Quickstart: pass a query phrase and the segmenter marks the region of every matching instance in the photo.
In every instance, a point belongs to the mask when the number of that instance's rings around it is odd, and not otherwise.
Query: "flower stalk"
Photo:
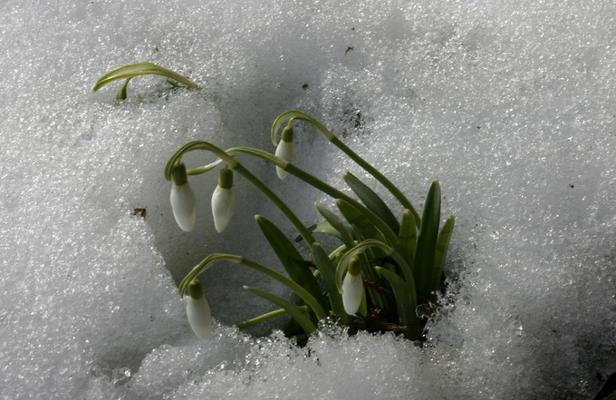
[[[201,89],[198,85],[189,79],[171,70],[150,62],[142,62],[138,63],[125,65],[108,72],[99,78],[92,89],[95,92],[112,82],[119,80],[125,80],[115,96],[117,100],[125,100],[127,97],[127,89],[129,81],[137,76],[146,75],[157,75],[166,77],[172,86],[177,86],[182,85],[190,89]]]

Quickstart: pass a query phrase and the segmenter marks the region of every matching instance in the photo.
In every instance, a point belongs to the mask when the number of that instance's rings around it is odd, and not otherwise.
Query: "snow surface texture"
[[[156,1],[26,2],[0,1],[0,108],[3,122],[0,126],[0,240],[2,277],[0,281],[0,393],[1,399],[270,399],[587,399],[596,393],[615,358],[616,342],[616,212],[616,2],[604,1],[280,1]],[[201,195],[197,231],[185,235],[173,223],[162,168],[169,155],[184,142],[199,138],[226,146],[246,144],[270,149],[268,129],[275,115],[295,107],[317,116],[401,187],[420,206],[431,180],[440,179],[444,195],[443,213],[458,216],[448,266],[453,289],[428,331],[429,343],[422,349],[392,336],[347,335],[328,326],[301,350],[278,335],[257,339],[238,332],[229,325],[270,307],[240,290],[243,283],[278,291],[276,285],[244,270],[221,265],[204,274],[206,292],[216,317],[223,322],[211,339],[200,342],[192,337],[173,283],[210,251],[238,252],[275,265],[251,218],[256,211],[281,222],[279,214],[242,179],[237,178],[237,215],[225,235],[215,235],[207,208],[215,176],[192,179]],[[161,79],[139,78],[132,81],[127,102],[114,102],[115,88],[89,92],[96,78],[113,67],[141,60],[153,61],[187,75],[206,88],[202,91],[171,90]],[[362,173],[310,129],[298,128],[298,164],[337,184],[346,169]],[[280,191],[306,221],[314,220],[313,201],[329,201],[290,178],[279,184],[271,167],[247,160],[256,172]],[[146,219],[131,215],[134,208],[147,208]],[[192,163],[212,160],[200,154]]]

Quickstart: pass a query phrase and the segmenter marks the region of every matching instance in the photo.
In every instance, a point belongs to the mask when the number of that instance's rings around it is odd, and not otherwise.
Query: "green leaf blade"
[[[347,321],[348,318],[344,310],[341,296],[337,288],[335,281],[336,267],[325,251],[319,243],[315,242],[312,246],[312,253],[314,261],[322,275],[324,284],[330,303],[331,309],[334,314],[338,316],[343,324]]]
[[[336,204],[341,213],[347,220],[360,234],[366,238],[372,238],[382,240],[393,246],[398,242],[397,236],[385,222],[370,210],[358,203],[354,204],[343,199],[337,199]]]
[[[434,181],[430,188],[424,205],[423,214],[417,245],[414,269],[415,278],[417,286],[417,292],[420,297],[428,297],[432,289],[432,281],[435,252],[440,220],[441,197],[439,181]]]
[[[416,313],[416,296],[408,290],[408,283],[406,282],[394,272],[386,268],[376,266],[375,269],[390,285],[394,294],[399,317],[401,325],[406,326],[406,333],[409,338],[414,339],[418,337],[419,322]]]
[[[350,227],[349,227],[335,214],[323,206],[317,203],[316,208],[317,210],[329,224],[332,228],[338,232],[343,243],[349,248],[353,246],[353,235]]]
[[[305,288],[323,307],[327,307],[327,301],[322,293],[318,282],[308,267],[307,263],[288,238],[270,221],[266,218],[260,215],[256,215],[255,220],[263,234],[292,280]]]
[[[410,210],[405,210],[403,213],[402,221],[398,235],[399,241],[396,247],[398,251],[404,258],[410,266],[414,265],[414,261],[417,243],[417,229],[414,218]]]
[[[398,222],[393,213],[381,198],[370,187],[365,184],[358,178],[348,171],[343,178],[347,184],[365,206],[380,218],[395,232],[399,231],[400,227]]]
[[[439,288],[441,280],[446,257],[451,237],[452,236],[455,224],[455,220],[454,216],[450,216],[446,221],[441,230],[438,237],[435,252],[433,272],[432,283],[433,290],[437,290]]]
[[[259,289],[247,286],[244,286],[244,289],[275,304],[286,311],[300,326],[306,334],[310,334],[316,330],[316,326],[310,318],[303,312],[301,308],[293,304],[289,301],[273,294]]]

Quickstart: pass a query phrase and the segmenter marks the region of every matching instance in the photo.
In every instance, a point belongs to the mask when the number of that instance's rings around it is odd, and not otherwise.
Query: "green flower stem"
[[[333,260],[334,260],[341,255],[340,254],[347,250],[347,245],[343,244],[341,245],[335,249],[329,254],[329,258]]]
[[[128,85],[130,81],[133,78],[127,78],[122,85],[117,93],[116,98],[118,100],[125,100],[127,97],[127,91]]]
[[[341,199],[346,201],[356,208],[362,211],[369,217],[371,221],[385,236],[388,242],[393,245],[398,241],[397,234],[392,231],[390,227],[375,214],[360,203],[342,192],[331,186],[314,176],[295,166],[291,163],[263,150],[250,147],[241,146],[230,148],[225,151],[229,154],[240,153],[255,156],[272,163],[317,189],[336,199]],[[205,166],[197,168],[200,173],[208,172],[216,166],[211,163]],[[195,169],[187,170],[188,175],[195,175]],[[307,243],[312,244],[312,242]]]
[[[302,329],[306,335],[309,335],[317,329],[317,327],[309,316],[295,304],[281,297],[268,292],[253,287],[243,286],[243,288],[258,296],[268,300],[273,303],[286,310]]]
[[[288,314],[285,309],[279,308],[244,321],[237,324],[237,328],[243,329],[276,318],[283,316]],[[308,307],[304,305],[297,307],[304,311],[308,311]]]
[[[187,175],[198,175],[206,173],[210,171],[219,165],[220,165],[223,161],[219,159],[215,161],[206,165],[199,167],[191,168],[187,170]],[[228,149],[225,151],[230,154]]]
[[[212,253],[204,259],[187,274],[182,280],[179,285],[180,296],[185,295],[187,291],[191,281],[216,262],[223,261],[227,261],[246,266],[268,276],[286,286],[301,298],[310,308],[318,319],[324,319],[327,315],[316,299],[305,289],[300,285],[290,279],[268,267],[244,257],[230,254],[220,253]]]
[[[240,163],[231,155],[223,150],[208,142],[202,141],[194,141],[186,144],[176,151],[169,160],[165,168],[164,175],[167,180],[171,180],[171,172],[175,164],[179,162],[183,154],[196,150],[202,150],[209,151],[226,163],[229,168],[235,170],[265,194],[268,199],[274,203],[289,220],[294,226],[302,237],[308,244],[313,244],[315,240],[311,233],[301,221],[283,201],[260,180]]]
[[[173,71],[150,62],[143,62],[123,66],[108,72],[101,77],[95,84],[92,91],[97,91],[102,87],[113,81],[125,79],[129,80],[137,76],[144,75],[158,75],[163,76],[180,83],[191,89],[200,89],[200,87],[189,79]]]
[[[409,209],[413,215],[418,227],[421,221],[419,215],[411,203],[401,191],[378,170],[348,147],[341,141],[320,122],[314,118],[303,112],[298,110],[290,110],[279,115],[275,120],[272,126],[271,135],[273,145],[276,146],[278,141],[277,136],[278,129],[287,119],[292,120],[288,124],[293,120],[303,120],[315,126],[329,141],[370,174],[389,190],[392,195],[396,198],[405,209]]]

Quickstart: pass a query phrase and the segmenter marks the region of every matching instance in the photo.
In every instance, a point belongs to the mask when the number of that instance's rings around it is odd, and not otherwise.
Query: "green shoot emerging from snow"
[[[167,78],[168,82],[174,86],[183,85],[190,89],[200,89],[200,87],[189,79],[175,72],[150,62],[141,62],[120,67],[109,72],[102,76],[94,85],[93,90],[94,92],[113,81],[120,80],[124,81],[117,93],[116,99],[123,100],[127,98],[127,89],[129,81],[134,78],[141,75],[159,75]]]
[[[238,324],[242,328],[285,315],[291,318],[290,334],[307,336],[316,329],[319,320],[330,318],[353,328],[374,331],[394,331],[414,340],[421,338],[427,317],[417,314],[417,308],[433,301],[441,286],[447,249],[454,226],[454,216],[447,218],[441,228],[441,195],[439,183],[433,182],[428,192],[421,217],[401,191],[379,171],[344,144],[320,122],[303,112],[292,110],[282,114],[274,121],[271,132],[275,153],[249,147],[234,147],[224,150],[208,142],[196,141],[188,143],[176,151],[165,166],[164,176],[172,183],[171,206],[181,229],[192,230],[195,218],[195,200],[187,178],[219,169],[219,180],[211,201],[216,231],[223,231],[231,219],[233,211],[233,177],[236,173],[254,185],[284,214],[299,234],[299,240],[292,241],[274,224],[263,215],[254,216],[257,224],[286,271],[286,276],[269,267],[238,255],[215,253],[207,257],[192,269],[179,284],[180,295],[193,298],[199,275],[217,262],[226,262],[250,268],[266,275],[284,285],[297,296],[292,301],[259,289],[245,286],[246,290],[271,302],[279,308]],[[344,180],[356,197],[351,197],[292,164],[294,152],[294,124],[301,121],[312,125],[332,143],[379,182],[402,206],[402,214],[398,218],[376,192],[354,175],[347,173]],[[242,164],[236,156],[240,154],[260,158],[274,165],[280,179],[290,174],[335,199],[338,213],[319,205],[315,206],[324,220],[308,228],[279,196]],[[197,150],[204,150],[214,155],[217,160],[205,165],[187,169],[182,162],[183,154]],[[197,325],[210,322],[208,318],[189,318],[194,330],[201,333],[209,329]],[[328,251],[317,238],[331,237],[338,244]],[[304,247],[305,258],[296,246],[297,241]]]

